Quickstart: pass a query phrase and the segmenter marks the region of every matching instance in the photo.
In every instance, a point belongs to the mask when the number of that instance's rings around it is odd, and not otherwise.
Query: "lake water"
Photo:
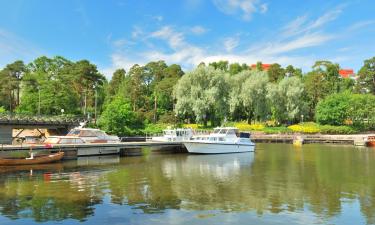
[[[115,156],[82,158],[55,164],[34,167],[6,168],[0,169],[0,224],[34,224],[42,222],[46,224],[164,224],[307,224],[375,224],[375,149],[346,146],[318,145],[305,145],[300,149],[287,144],[258,144],[255,153],[249,153],[214,155],[199,155],[177,154],[173,155],[149,154],[139,157],[121,157]]]

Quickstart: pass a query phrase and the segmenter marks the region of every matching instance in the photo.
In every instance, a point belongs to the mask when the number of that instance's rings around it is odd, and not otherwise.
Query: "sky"
[[[349,1],[337,0],[174,0],[67,0],[61,1],[39,0],[1,0],[0,5],[0,68],[16,60],[23,60],[26,64],[40,56],[52,57],[58,55],[74,61],[86,59],[97,65],[99,70],[109,78],[115,69],[122,68],[128,69],[134,64],[144,64],[150,61],[163,60],[168,64],[180,64],[184,70],[191,70],[201,62],[209,62],[221,60],[251,64],[261,61],[265,63],[278,63],[284,66],[291,64],[308,72],[316,60],[329,60],[339,64],[343,68],[351,68],[356,71],[360,69],[364,60],[375,56],[375,0],[353,0]]]

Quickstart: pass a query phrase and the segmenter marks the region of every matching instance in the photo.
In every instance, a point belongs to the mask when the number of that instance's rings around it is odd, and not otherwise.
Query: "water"
[[[375,224],[375,149],[365,148],[355,148],[351,146],[305,145],[300,149],[286,144],[257,144],[257,153],[249,153],[214,155],[162,155],[150,154],[140,157],[121,158],[117,156],[85,158],[49,165],[0,169],[0,224],[34,224],[42,222],[48,224],[190,224]]]

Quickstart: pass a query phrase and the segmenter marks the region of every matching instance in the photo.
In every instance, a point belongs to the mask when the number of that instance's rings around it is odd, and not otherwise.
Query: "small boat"
[[[249,152],[253,152],[255,148],[255,144],[251,141],[249,133],[240,133],[238,129],[234,127],[221,127],[219,128],[215,128],[213,133],[208,135],[194,136],[192,140],[183,142],[189,153],[204,154],[209,154],[232,153]]]
[[[1,158],[0,161],[0,166],[4,166],[21,165],[26,165],[39,164],[50,163],[58,161],[62,159],[64,155],[64,152],[59,152],[51,154],[38,156],[33,156],[33,153],[31,153],[31,157],[29,158],[21,158],[23,159],[17,158]]]
[[[301,147],[304,143],[304,138],[301,136],[295,136],[293,139],[293,145],[297,147]]]
[[[371,147],[375,147],[375,136],[368,136],[366,139],[367,146]]]
[[[46,147],[47,145],[51,147],[52,147],[53,144],[83,144],[85,143],[81,138],[72,136],[49,136],[43,143]]]
[[[163,130],[163,135],[161,136],[152,137],[151,140],[151,141],[160,142],[179,142],[189,140],[192,138],[193,134],[193,130],[190,128],[178,128],[176,129],[167,129]]]
[[[114,136],[106,134],[104,131],[98,129],[88,128],[82,128],[78,127],[71,130],[66,136],[69,137],[78,137],[82,139],[85,143],[116,143],[120,142],[120,140],[118,136]]]

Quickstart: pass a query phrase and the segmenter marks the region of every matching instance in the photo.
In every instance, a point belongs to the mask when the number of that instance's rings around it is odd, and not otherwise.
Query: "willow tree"
[[[269,84],[267,97],[269,101],[271,106],[272,117],[280,122],[293,121],[298,120],[300,116],[304,113],[306,109],[306,105],[303,100],[304,91],[304,87],[302,81],[297,77],[286,77],[277,84]]]
[[[238,74],[231,77],[230,81],[231,85],[230,98],[230,110],[232,114],[234,119],[247,119],[249,124],[254,119],[261,120],[265,119],[268,113],[267,100],[266,102],[267,89],[266,89],[268,81],[267,73],[262,71],[253,70],[251,71],[243,71]]]
[[[221,70],[216,69],[210,66],[199,66],[194,70],[184,75],[178,82],[174,89],[174,95],[176,99],[175,113],[185,118],[188,115],[194,115],[196,120],[207,125],[207,121],[210,119],[213,126],[221,121],[227,115],[228,107],[229,85],[226,78],[228,75]]]

